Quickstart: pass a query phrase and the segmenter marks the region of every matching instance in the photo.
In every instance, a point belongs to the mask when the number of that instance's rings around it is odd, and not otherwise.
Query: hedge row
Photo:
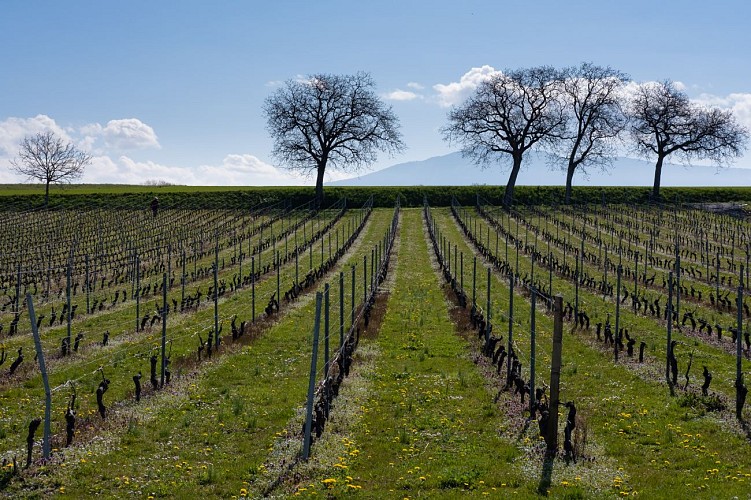
[[[147,209],[153,196],[157,195],[163,208],[174,207],[204,209],[229,208],[247,208],[287,200],[295,207],[314,198],[314,188],[300,187],[195,188],[180,186],[163,186],[146,189],[141,186],[134,187],[133,192],[128,191],[129,186],[105,187],[100,191],[82,187],[74,187],[63,192],[50,194],[49,209],[140,208]],[[449,206],[454,195],[462,205],[474,204],[478,195],[493,204],[500,205],[503,194],[503,186],[476,186],[341,187],[325,187],[326,205],[344,196],[351,206],[361,206],[372,193],[376,207],[393,207],[397,196],[401,197],[402,206],[416,207],[421,206],[426,195],[432,206]],[[572,202],[576,204],[606,203],[611,204],[644,204],[650,202],[651,187],[578,187],[573,189]],[[735,202],[751,201],[751,187],[717,188],[693,188],[662,188],[662,201],[668,203]],[[562,203],[564,192],[563,186],[519,186],[515,188],[514,204],[533,204],[554,205]],[[0,196],[0,211],[34,210],[43,206],[44,198],[41,193],[28,194],[12,194]]]

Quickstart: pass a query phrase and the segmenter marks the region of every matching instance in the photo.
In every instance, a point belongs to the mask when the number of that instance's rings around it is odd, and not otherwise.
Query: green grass
[[[595,335],[591,333],[564,333],[561,401],[574,400],[581,416],[587,421],[590,442],[588,454],[594,458],[592,475],[572,467],[556,465],[551,476],[551,496],[564,496],[570,485],[577,484],[576,477],[584,481],[589,477],[591,484],[582,486],[588,495],[606,492],[628,494],[635,493],[648,498],[672,498],[678,493],[699,498],[732,496],[747,492],[750,479],[751,448],[734,419],[722,420],[715,416],[681,406],[679,398],[671,398],[666,387],[656,378],[646,376],[630,363],[613,364],[611,352],[602,350],[586,337]],[[527,375],[529,363],[529,303],[519,295],[515,295],[515,342]],[[552,317],[537,314],[537,342],[538,384],[548,378],[552,335]],[[508,280],[492,274],[494,332],[506,336],[508,327]],[[464,241],[457,225],[445,210],[433,210],[443,234],[465,254],[465,276],[469,276],[471,288],[471,249]],[[520,427],[518,414],[512,413],[505,432],[515,436]],[[483,278],[478,281],[477,297],[485,297],[485,271],[479,260]],[[555,292],[570,296],[571,291],[559,280],[554,282]]]
[[[112,309],[88,317],[82,315],[72,325],[72,336],[81,331],[86,332],[85,346],[81,351],[65,358],[50,359],[50,353],[57,353],[61,340],[65,333],[65,327],[42,329],[42,340],[48,360],[50,385],[56,389],[53,393],[53,408],[66,408],[70,388],[62,386],[69,380],[75,381],[78,394],[77,403],[79,426],[87,419],[97,423],[95,392],[101,377],[97,369],[103,365],[106,376],[112,381],[105,398],[107,407],[132,398],[133,388],[132,376],[141,371],[144,376],[142,383],[145,395],[150,392],[148,358],[161,343],[161,325],[137,334],[133,333],[136,306],[133,300]],[[33,361],[34,346],[31,337],[28,333],[3,340],[10,357],[18,346],[23,346],[26,358],[14,379],[9,379],[0,386],[0,400],[3,404],[0,410],[0,443],[4,452],[17,446],[23,446],[28,415],[42,415],[44,395],[40,374]],[[213,329],[214,303],[204,301],[197,311],[168,315],[167,339],[171,341],[173,373],[180,376],[180,361],[195,357],[199,332],[205,342],[209,329]],[[224,328],[222,333],[226,342],[230,342],[230,318],[234,314],[250,322],[251,288],[247,287],[232,294],[228,293],[219,300],[219,316]],[[276,275],[272,272],[256,284],[256,316],[261,319],[266,301],[276,290]],[[294,262],[289,262],[279,275],[282,293],[290,287],[295,275]],[[52,433],[63,436],[64,424],[61,411],[52,416]],[[207,278],[191,284],[189,294],[200,286],[205,292],[213,280]],[[105,328],[111,332],[110,343],[106,348],[97,345]],[[141,313],[153,309],[156,297],[141,301]],[[300,273],[303,277],[309,269],[309,259],[306,254],[300,261]],[[322,262],[321,251],[313,251],[313,266],[317,267]],[[176,297],[179,302],[179,287],[175,287],[167,298]],[[227,278],[235,270],[228,267],[219,276]],[[350,213],[338,225],[343,225],[355,213]],[[55,439],[52,446],[60,446],[59,439]],[[246,258],[245,273],[250,270]],[[82,298],[80,293],[76,302],[81,304]],[[269,260],[269,249],[263,258]]]
[[[460,497],[472,492],[498,495],[519,485],[520,475],[511,464],[520,452],[497,433],[500,414],[468,354],[466,341],[457,335],[449,316],[444,296],[430,262],[419,211],[405,209],[401,226],[395,281],[389,297],[384,321],[377,335],[361,341],[363,363],[355,365],[356,380],[341,389],[351,398],[343,409],[338,403],[335,412],[344,411],[347,418],[337,418],[330,435],[312,449],[316,465],[302,470],[307,473],[286,493],[309,495],[317,493],[333,496],[349,495],[370,498],[400,498],[418,496]]]
[[[181,374],[171,386],[138,404],[127,402],[103,424],[94,419],[99,438],[86,445],[80,445],[57,454],[54,462],[64,461],[62,466],[42,466],[24,480],[12,482],[7,490],[8,494],[50,493],[54,491],[72,497],[99,495],[114,497],[137,493],[166,497],[193,498],[197,496],[222,497],[237,495],[245,482],[251,479],[268,452],[268,447],[305,399],[314,303],[308,297],[282,312],[289,311],[285,318],[249,346],[234,345],[225,338],[226,354],[203,363],[199,371]],[[356,247],[337,269],[348,270],[348,266],[361,261],[383,234],[390,221],[388,211],[379,211],[368,224]],[[338,273],[330,275],[333,296],[338,296]],[[112,388],[126,393],[125,385]],[[236,304],[247,310],[249,303]]]
[[[612,362],[612,354],[593,340],[594,332],[574,332],[566,324],[563,343],[562,400],[575,400],[589,439],[578,464],[558,459],[546,465],[534,423],[524,431],[525,415],[517,397],[498,391],[503,381],[480,355],[476,334],[463,332],[453,323],[442,280],[433,268],[419,210],[403,210],[383,324],[362,337],[351,376],[344,383],[323,437],[314,444],[312,460],[287,470],[300,448],[299,432],[309,369],[313,303],[310,295],[283,311],[282,317],[250,344],[225,344],[223,355],[176,374],[172,385],[136,405],[131,399],[133,370],[147,368],[145,360],[111,350],[115,384],[106,396],[114,411],[107,422],[85,414],[95,407],[92,392],[96,385],[98,357],[75,356],[55,368],[84,374],[79,391],[83,426],[73,447],[54,454],[53,463],[34,466],[6,485],[0,474],[1,494],[16,497],[137,497],[221,498],[262,496],[281,477],[271,495],[382,498],[540,497],[541,493],[558,498],[610,498],[635,495],[644,498],[744,498],[751,489],[751,446],[730,412],[707,411],[714,402],[680,392],[672,398],[661,378],[664,332],[654,321],[623,311],[622,324],[649,342],[648,363]],[[2,391],[0,438],[7,448],[23,448],[27,415],[40,414],[42,397],[36,377]],[[349,303],[349,266],[362,260],[382,236],[391,219],[392,209],[376,211],[357,245],[330,277],[333,297],[338,297],[338,269],[345,270],[345,298]],[[712,389],[727,398],[732,395],[732,357],[712,346],[695,345],[692,385],[695,389],[702,360],[710,360],[716,368]],[[537,384],[548,380],[553,320],[537,303]],[[443,235],[464,255],[465,287],[470,294],[472,250],[446,209],[439,209],[433,212]],[[529,304],[518,288],[515,297],[514,336],[526,378],[529,367]],[[174,315],[173,332],[186,335],[174,355],[188,355],[195,346],[194,330],[212,322],[211,306],[193,315]],[[494,273],[491,278],[494,333],[508,335],[508,280]],[[612,310],[613,303],[581,290],[581,301],[595,323]],[[249,291],[243,290],[221,300],[221,316],[249,312]],[[68,392],[54,392],[53,432],[62,433],[62,410]],[[133,314],[131,306],[107,315],[106,321],[131,323]],[[485,268],[479,260],[477,295],[484,308],[486,291]],[[571,298],[574,285],[555,277],[554,289]],[[273,276],[259,284],[258,294],[267,297],[276,286]],[[94,332],[104,324],[104,318],[89,317],[82,325]],[[158,331],[137,340],[149,348],[157,339]],[[520,253],[521,274],[531,271],[530,261]],[[294,273],[293,264],[284,268],[283,281]],[[359,268],[356,292],[361,295]],[[66,380],[58,371],[56,384]]]

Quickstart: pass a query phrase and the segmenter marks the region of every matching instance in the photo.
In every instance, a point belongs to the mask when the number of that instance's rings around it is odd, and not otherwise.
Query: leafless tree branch
[[[62,183],[69,182],[80,177],[91,160],[91,156],[87,153],[66,142],[51,131],[45,131],[26,137],[21,141],[18,156],[10,162],[13,171],[30,179],[45,183],[45,207],[49,202],[49,185],[53,183]]]
[[[290,80],[265,101],[264,110],[267,120],[267,129],[274,140],[272,155],[289,169],[317,173],[316,194],[319,204],[323,198],[323,174],[328,167],[349,171],[358,170],[375,161],[379,151],[394,153],[403,149],[398,119],[391,109],[378,98],[373,89],[375,85],[369,74],[360,72],[354,75],[337,75],[319,74],[310,76],[306,81]]]

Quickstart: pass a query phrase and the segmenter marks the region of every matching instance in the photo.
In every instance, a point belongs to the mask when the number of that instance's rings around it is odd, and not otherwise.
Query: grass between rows
[[[59,358],[58,347],[65,327],[48,330],[40,334],[47,361],[50,385],[60,389],[53,392],[53,410],[52,433],[62,433],[64,428],[63,414],[69,398],[70,389],[61,385],[70,380],[74,381],[78,391],[77,406],[79,417],[96,415],[95,391],[102,377],[96,370],[102,365],[108,379],[112,382],[105,398],[107,406],[133,396],[132,376],[141,371],[144,375],[142,382],[145,395],[152,390],[148,382],[150,354],[159,354],[162,331],[160,323],[139,333],[133,333],[135,305],[132,301],[112,310],[85,317],[75,323],[72,332],[87,331],[85,342],[80,351],[65,358]],[[25,347],[26,359],[16,375],[0,381],[0,444],[4,457],[9,456],[13,445],[23,447],[28,416],[43,414],[44,395],[41,376],[32,356],[33,344],[29,334],[10,339]],[[214,308],[212,300],[205,299],[197,310],[169,314],[167,324],[167,337],[172,353],[172,373],[179,374],[181,361],[195,358],[199,333],[205,342],[214,325]],[[251,287],[247,286],[232,293],[228,292],[218,300],[219,318],[225,340],[229,337],[231,316],[238,315],[237,325],[244,320],[251,322]],[[264,317],[263,309],[270,296],[276,292],[276,273],[272,271],[262,277],[255,287],[256,302],[255,306],[256,318]],[[294,261],[282,267],[280,273],[280,287],[282,295],[291,286],[295,278]],[[312,253],[313,268],[317,268],[327,257],[328,253],[319,250]],[[299,262],[300,280],[308,272],[311,258],[306,254]],[[98,346],[97,332],[111,331],[110,341],[107,347]],[[205,279],[191,286],[191,294],[197,287],[205,291],[213,284],[213,279]],[[354,221],[358,215],[353,212],[344,217],[333,229]],[[180,290],[176,288],[168,294],[168,298],[180,298]],[[141,313],[147,310],[147,302],[142,300]],[[243,271],[249,274],[250,268],[246,265]],[[148,304],[153,304],[157,299],[150,298]]]
[[[612,354],[593,345],[587,337],[594,333],[570,333],[570,325],[565,325],[561,382],[561,401],[574,400],[579,410],[579,415],[589,430],[589,443],[585,452],[589,462],[573,466],[555,462],[550,479],[550,495],[572,495],[571,488],[579,482],[586,495],[638,495],[648,498],[672,498],[677,492],[694,497],[711,498],[746,494],[751,480],[751,448],[734,421],[728,421],[694,407],[683,399],[670,397],[667,388],[660,381],[643,377],[632,363],[613,364]],[[514,306],[514,340],[523,365],[523,377],[528,378],[529,362],[529,329],[530,303],[516,291]],[[537,385],[548,381],[552,341],[552,317],[542,314],[542,306],[538,304],[537,325]],[[493,273],[491,281],[494,334],[503,335],[505,344],[508,330],[508,280]],[[447,210],[432,210],[442,232],[465,256],[465,280],[468,275],[471,291],[471,258],[473,251],[465,241],[460,230]],[[484,308],[486,270],[478,257],[477,297]],[[513,418],[503,432],[517,437],[521,429],[518,405],[509,416]],[[503,393],[502,397],[512,409],[517,398]],[[555,294],[562,291],[560,281],[554,279]],[[533,432],[527,436],[531,441],[536,437]],[[532,460],[530,467],[541,467]],[[566,414],[559,412],[562,421]]]
[[[687,328],[673,328],[672,339],[680,342],[675,350],[679,365],[679,384],[686,382],[684,376],[688,365],[689,355],[693,356],[692,369],[690,376],[694,386],[700,385],[702,365],[706,365],[714,376],[710,389],[716,394],[720,394],[726,404],[734,410],[735,380],[736,360],[734,347],[727,332],[724,343],[718,343],[708,336],[692,332]],[[652,379],[664,379],[666,352],[666,322],[650,316],[645,316],[633,313],[631,307],[621,303],[620,312],[620,327],[627,329],[637,342],[643,341],[647,342],[646,357],[651,363],[633,367]],[[593,346],[597,345],[604,353],[609,350],[602,344],[596,344],[594,332],[596,322],[605,323],[608,313],[614,329],[616,312],[615,298],[604,299],[587,288],[579,287],[579,307],[590,315],[591,330],[583,333]],[[574,305],[575,287],[573,282],[554,275],[553,288],[555,294],[561,293],[566,301]],[[532,274],[531,259],[520,252],[519,257],[519,274]],[[535,265],[535,276],[543,282],[547,283],[548,269]],[[486,234],[488,223],[480,218],[477,222],[478,233]],[[515,265],[515,254],[510,252],[509,258],[510,264]],[[625,352],[621,352],[619,357],[627,359]],[[624,281],[623,285],[628,286],[628,282]],[[508,280],[505,285],[508,289]]]
[[[234,346],[226,339],[224,348],[231,352],[204,363],[200,370],[183,374],[169,388],[142,402],[126,405],[89,444],[66,450],[63,463],[39,467],[35,475],[11,483],[8,494],[45,495],[54,492],[63,497],[76,498],[90,496],[120,497],[130,495],[185,498],[237,496],[257,472],[277,434],[283,431],[286,423],[305,400],[314,304],[308,294],[275,325],[249,346]],[[335,272],[360,261],[382,237],[390,221],[389,211],[375,211],[359,240]],[[338,284],[337,273],[330,275],[331,284]],[[332,295],[338,297],[338,286],[332,286]]]
[[[430,261],[419,210],[403,210],[394,280],[382,325],[376,336],[361,339],[354,370],[356,374],[342,388],[343,395],[333,412],[335,416],[321,441],[314,448],[313,464],[304,469],[291,493],[302,496],[323,494],[333,498],[348,495],[367,498],[399,498],[425,496],[462,497],[471,492],[499,496],[503,490],[518,485],[522,479],[511,463],[519,453],[516,447],[500,437],[497,430],[500,413],[467,351],[467,342],[458,335],[449,315],[446,300]]]
[[[575,465],[557,461],[547,471],[540,458],[534,427],[523,433],[518,405],[504,392],[498,405],[492,402],[501,381],[486,378],[489,368],[472,354],[478,346],[457,336],[437,275],[432,270],[418,210],[404,210],[394,286],[378,337],[362,339],[354,376],[347,381],[337,412],[342,419],[331,423],[313,451],[320,466],[299,472],[289,493],[390,498],[425,496],[445,498],[480,495],[534,497],[542,484],[551,496],[572,498],[625,496],[722,498],[747,495],[751,460],[748,444],[732,424],[680,405],[658,381],[646,380],[626,364],[614,365],[609,357],[575,334],[565,333],[561,399],[574,399],[591,436],[584,460]],[[288,428],[305,399],[312,306],[309,297],[258,341],[206,364],[205,369],[182,379],[129,414],[118,429],[109,430],[87,446],[71,450],[63,464],[39,468],[37,475],[11,485],[10,495],[38,496],[55,492],[64,497],[109,496],[240,497],[262,471],[269,452]],[[527,373],[529,304],[518,295],[515,301],[515,340]],[[538,372],[544,381],[549,367],[552,319],[538,313]],[[508,302],[508,282],[492,276],[494,332],[505,336],[504,308]],[[472,252],[446,211],[435,211],[444,234],[465,254],[465,267]],[[361,260],[384,231],[390,215],[370,222],[363,242],[350,262]],[[485,297],[485,279],[479,279],[477,297]]]

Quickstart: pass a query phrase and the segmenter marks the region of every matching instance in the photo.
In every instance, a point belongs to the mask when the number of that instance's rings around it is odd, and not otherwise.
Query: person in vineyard
[[[159,206],[159,202],[158,197],[155,196],[151,202],[150,205],[153,215],[153,217],[156,217]]]

